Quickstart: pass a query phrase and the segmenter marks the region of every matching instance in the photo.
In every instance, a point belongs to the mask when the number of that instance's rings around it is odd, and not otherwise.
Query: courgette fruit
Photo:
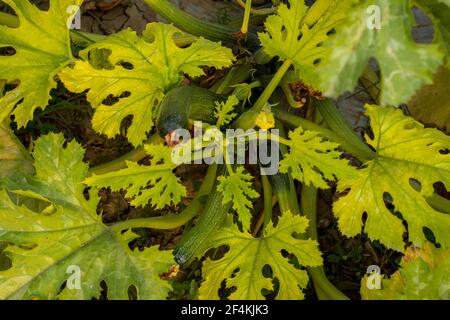
[[[223,196],[221,192],[217,191],[217,187],[218,181],[216,180],[213,190],[208,199],[203,211],[194,227],[193,227],[184,234],[182,239],[175,249],[174,252],[175,259],[178,264],[183,265],[189,264],[196,257],[202,255],[207,248],[207,241],[220,227],[223,223],[227,214],[231,208],[231,202],[225,205],[222,204]],[[217,172],[217,177],[226,173],[226,169],[224,165],[219,165]]]
[[[165,137],[169,134],[178,129],[189,129],[189,120],[195,120],[205,122],[210,124],[214,124],[216,119],[214,113],[216,106],[215,102],[220,102],[225,100],[226,96],[216,94],[209,90],[194,86],[185,86],[171,89],[165,96],[160,107],[156,122],[156,127],[161,137]]]

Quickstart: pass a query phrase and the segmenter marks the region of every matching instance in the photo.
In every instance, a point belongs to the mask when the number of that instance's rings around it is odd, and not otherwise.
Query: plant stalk
[[[317,208],[317,190],[314,186],[310,185],[309,186],[303,185],[301,193],[301,210],[304,215],[306,215],[309,220],[308,236],[312,239],[317,241],[317,220],[316,216]],[[316,267],[312,268],[307,268],[312,279],[320,300],[350,300],[346,296],[333,285],[326,277],[323,267]]]
[[[278,86],[282,80],[284,76],[289,69],[293,63],[293,61],[289,59],[286,59],[281,66],[277,71],[261,95],[255,103],[256,104],[252,107],[253,111],[260,112],[267,103],[275,90]]]
[[[252,0],[246,0],[244,8],[245,8],[243,20],[241,29],[241,33],[244,35],[246,35],[248,33],[248,29],[249,25],[250,17],[252,6]]]
[[[332,100],[328,99],[322,101],[314,100],[313,104],[320,113],[331,130],[343,140],[346,140],[347,148],[346,150],[352,153],[362,161],[366,161],[371,160],[376,157],[376,153],[369,148],[355,133],[341,114]]]
[[[292,64],[294,62],[288,58],[277,71],[263,92],[255,103],[251,109],[243,113],[233,124],[233,128],[240,128],[245,130],[253,128],[255,125],[255,120],[257,115],[261,112],[268,102],[273,93],[280,83],[286,73]]]
[[[277,119],[278,119],[286,124],[296,127],[301,127],[307,130],[310,130],[318,132],[325,138],[329,140],[337,143],[344,149],[350,152],[354,155],[361,159],[367,160],[367,154],[356,147],[331,130],[300,117],[298,117],[288,112],[284,111],[274,108],[272,111]]]
[[[203,36],[214,41],[220,41],[231,42],[234,40],[233,35],[237,30],[230,28],[226,26],[205,21],[194,17],[181,10],[167,0],[144,0],[155,12],[159,14],[179,28],[187,32],[197,36]]]
[[[89,173],[97,175],[104,174],[126,168],[127,167],[126,162],[129,161],[137,162],[143,160],[147,155],[144,146],[146,144],[155,144],[164,142],[162,138],[156,133],[155,133],[142,145],[136,149],[129,152],[113,160],[90,168]]]

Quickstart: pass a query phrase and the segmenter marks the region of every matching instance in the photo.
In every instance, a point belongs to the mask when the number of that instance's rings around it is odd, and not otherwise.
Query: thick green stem
[[[367,159],[367,154],[356,147],[331,130],[319,125],[312,122],[308,120],[294,115],[288,112],[284,111],[274,108],[272,111],[277,119],[278,119],[286,124],[296,127],[301,127],[307,130],[310,130],[318,132],[325,138],[329,140],[334,141],[340,145],[344,149],[350,152],[354,155],[363,159]]]
[[[322,101],[317,100],[313,101],[315,106],[322,116],[327,124],[331,129],[335,135],[338,135],[341,139],[346,141],[347,146],[346,150],[352,153],[356,156],[363,161],[367,161],[373,159],[376,155],[355,133],[343,117],[332,100],[327,99]]]
[[[270,98],[282,80],[284,76],[292,64],[292,60],[287,59],[278,70],[273,77],[251,109],[244,113],[231,125],[235,128],[240,128],[245,130],[253,128],[255,125],[255,121],[257,116],[268,102]]]
[[[129,152],[124,155],[106,163],[101,164],[90,168],[90,174],[95,174],[97,175],[104,174],[126,168],[126,161],[130,161],[137,162],[142,160],[148,156],[144,148],[145,144],[150,144],[163,143],[163,141],[158,134],[153,134],[144,144],[136,149]]]
[[[234,40],[233,35],[237,30],[230,28],[226,26],[205,21],[194,17],[181,10],[167,0],[145,0],[146,3],[156,12],[174,24],[174,25],[183,30],[194,35],[203,36],[211,40],[218,41],[225,41],[230,42]]]
[[[252,233],[253,237],[257,237],[259,233],[263,231],[266,226],[271,223],[273,208],[276,202],[274,199],[272,185],[271,187],[270,181],[267,176],[263,175],[261,178],[263,186],[264,206],[263,213],[259,216]]]
[[[308,216],[309,222],[308,233],[311,239],[316,240],[318,239],[317,228],[316,214],[317,208],[317,190],[314,186],[310,185],[303,185],[301,195],[301,209],[304,215]]]
[[[204,206],[202,198],[210,193],[216,179],[217,169],[217,165],[214,164],[209,166],[207,173],[199,190],[196,196],[188,206],[180,213],[176,215],[169,215],[157,217],[143,218],[129,220],[116,223],[110,226],[112,231],[119,231],[132,228],[143,228],[166,229],[171,229],[181,227],[200,213]]]
[[[322,292],[321,300],[351,300],[347,296],[337,289],[327,278],[324,271],[323,267],[315,267],[313,268],[308,268],[308,271],[313,281],[315,287],[319,288],[319,292]]]
[[[288,59],[284,61],[282,65],[277,71],[263,92],[255,103],[255,105],[251,108],[256,112],[260,112],[267,103],[275,90],[278,86],[282,80],[284,76],[291,66],[293,62],[289,59]]]
[[[251,65],[247,63],[241,63],[243,64],[238,64],[232,67],[226,75],[226,76],[212,86],[210,90],[218,94],[230,94],[234,89],[236,84],[239,84],[246,81],[252,74],[253,70]]]
[[[245,35],[248,31],[250,17],[252,6],[252,0],[246,0],[244,8],[245,8],[243,20],[241,29],[241,33]]]
[[[269,177],[272,183],[273,188],[278,199],[280,209],[283,213],[289,211],[297,215],[301,210],[302,214],[308,213],[308,217],[313,224],[308,230],[308,235],[302,235],[302,239],[311,238],[317,240],[317,237],[315,225],[316,217],[315,218],[316,211],[317,189],[313,194],[314,189],[309,190],[310,194],[303,194],[308,190],[303,187],[301,201],[302,199],[302,206],[300,210],[298,203],[298,199],[292,177],[288,174],[284,175],[278,174],[279,175]],[[344,295],[328,281],[324,272],[323,267],[307,267],[316,289],[316,291],[320,299],[329,299],[338,300],[349,299]],[[280,130],[280,136],[284,137],[285,133],[282,126],[277,121],[277,126]],[[283,155],[287,150],[281,150]]]
[[[308,217],[309,221],[308,235],[312,240],[317,240],[317,226],[316,222],[317,202],[317,190],[314,186],[308,185],[310,186],[303,185],[301,195],[301,211]],[[319,297],[322,300],[348,300],[348,298],[333,285],[326,277],[323,267],[316,267],[308,269]]]
[[[269,180],[267,176],[264,175],[261,177],[263,186],[264,206],[264,218],[263,229],[271,223],[272,216],[273,202],[273,193],[271,185]]]

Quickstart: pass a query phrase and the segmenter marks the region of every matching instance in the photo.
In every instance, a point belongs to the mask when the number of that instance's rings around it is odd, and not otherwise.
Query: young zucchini
[[[156,122],[156,127],[161,137],[165,138],[177,129],[188,129],[189,125],[189,120],[196,120],[212,124],[216,123],[214,113],[216,106],[215,101],[223,101],[227,98],[222,95],[218,95],[211,91],[206,89],[194,86],[185,86],[172,89],[165,96],[160,107]]]
[[[217,180],[212,192],[208,198],[206,205],[195,226],[185,233],[181,241],[176,247],[174,251],[175,259],[178,264],[183,265],[190,263],[195,257],[203,254],[207,244],[207,240],[218,230],[223,223],[231,207],[231,203],[224,205],[222,203],[223,197],[221,192],[217,191]],[[225,174],[226,170],[224,165],[219,165],[217,172],[217,176]]]

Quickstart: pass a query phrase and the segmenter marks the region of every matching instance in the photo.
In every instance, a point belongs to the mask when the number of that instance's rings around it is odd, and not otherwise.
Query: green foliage
[[[449,190],[450,186],[450,157],[446,151],[450,150],[450,137],[435,129],[427,128],[412,118],[403,115],[402,110],[366,105],[366,113],[370,119],[374,138],[366,137],[366,142],[376,150],[377,156],[351,175],[343,176],[338,182],[338,192],[346,192],[334,203],[333,210],[338,219],[338,226],[345,236],[354,236],[361,232],[363,225],[362,215],[365,211],[368,215],[364,225],[364,230],[372,240],[378,240],[388,247],[400,251],[404,251],[403,235],[406,230],[402,218],[407,222],[408,239],[416,246],[422,247],[426,240],[423,230],[424,226],[432,231],[438,243],[447,249],[450,245],[450,239],[448,235],[450,228],[450,216],[434,209],[425,199],[434,193],[433,185],[441,181]],[[395,209],[388,208],[386,201],[390,202]],[[395,215],[394,212],[401,214],[402,219]],[[418,189],[413,186],[418,183]],[[389,226],[388,233],[385,226]]]
[[[288,144],[290,148],[289,153],[280,161],[280,172],[285,173],[291,173],[294,178],[307,185],[311,184],[319,188],[327,189],[329,186],[327,181],[335,181],[337,177],[344,176],[353,173],[353,168],[349,165],[347,160],[341,158],[342,153],[336,149],[340,146],[332,141],[325,141],[318,132],[304,130],[300,127],[288,133],[290,140]]]
[[[441,43],[444,47],[446,52],[447,60],[447,66],[450,67],[449,60],[450,62],[450,1],[446,0],[416,0],[415,3],[431,17],[436,28],[434,29],[436,33],[435,38],[437,43]]]
[[[347,11],[349,10],[353,1],[337,1],[339,0],[328,1],[318,21],[311,27],[303,20],[308,12],[308,8],[303,0],[289,0],[290,7],[284,4],[280,4],[276,15],[272,15],[267,18],[265,25],[266,32],[258,34],[262,45],[267,54],[272,57],[277,56],[283,61],[288,59],[292,60],[301,80],[308,84],[317,88],[321,88],[318,77],[316,61],[323,59],[330,54],[330,49],[318,45],[328,39],[328,33],[339,25],[346,16]]]
[[[252,200],[258,198],[259,194],[253,189],[251,181],[254,178],[248,173],[244,173],[244,167],[241,166],[236,169],[236,171],[226,176],[221,176],[218,178],[219,184],[217,190],[223,194],[223,199],[222,201],[224,205],[231,201],[232,205],[232,208],[236,211],[243,226],[244,231],[250,230],[250,225],[252,217],[251,210],[253,207]]]
[[[450,276],[448,272],[450,268],[450,249],[436,249],[432,244],[426,243],[422,249],[418,248],[410,247],[406,250],[405,255],[402,259],[401,264],[401,268],[388,278],[382,279],[382,286],[381,290],[369,290],[366,284],[368,277],[363,278],[361,284],[361,295],[363,299],[368,300],[448,300],[450,291]]]
[[[84,299],[99,298],[101,291],[100,281],[104,281],[108,289],[108,299],[128,299],[128,290],[131,285],[136,287],[139,299],[164,299],[170,288],[169,284],[159,278],[159,274],[167,270],[173,263],[170,251],[160,251],[155,247],[142,251],[130,249],[129,242],[138,237],[130,231],[122,234],[113,232],[101,222],[101,217],[96,214],[98,199],[94,190],[89,193],[89,200],[85,199],[83,181],[87,174],[87,165],[81,161],[85,151],[74,141],[63,147],[64,139],[62,135],[51,134],[37,140],[33,153],[36,174],[32,176],[19,176],[14,179],[7,179],[3,183],[13,193],[45,201],[48,207],[41,212],[33,211],[26,206],[16,204],[5,189],[0,189],[0,241],[5,241],[8,245],[4,252],[13,264],[10,269],[0,271],[0,299]],[[72,265],[79,268],[81,276],[78,289],[68,286],[62,287],[72,274],[69,270]]]
[[[218,43],[199,38],[187,48],[180,48],[173,39],[174,35],[181,32],[173,26],[160,23],[149,23],[142,38],[130,29],[124,30],[90,46],[80,53],[84,60],[76,62],[74,67],[64,69],[60,74],[60,78],[68,89],[73,92],[81,92],[88,90],[87,98],[95,110],[92,122],[94,129],[112,138],[120,132],[122,120],[128,116],[133,116],[133,120],[126,134],[129,140],[133,145],[138,146],[146,139],[146,133],[151,130],[158,106],[167,91],[180,85],[184,74],[194,77],[203,75],[205,66],[218,68],[229,67],[234,59],[230,49],[223,47]],[[89,62],[89,53],[95,49],[105,49],[110,51],[108,61],[114,67],[98,69]],[[119,100],[112,105],[105,104],[105,99],[111,96],[115,97]]]
[[[278,10],[264,20],[265,30],[258,34],[262,49],[255,53],[258,38],[251,29],[245,39],[228,28],[188,17],[166,1],[146,1],[175,24],[149,23],[141,37],[129,28],[107,37],[93,37],[92,43],[73,57],[69,38],[86,37],[78,32],[70,33],[68,6],[81,4],[82,0],[51,0],[49,11],[42,11],[28,1],[4,0],[18,14],[1,23],[19,22],[17,29],[0,25],[0,252],[0,299],[90,299],[94,298],[129,299],[135,290],[138,299],[166,299],[171,287],[165,279],[175,279],[180,267],[187,271],[192,257],[200,258],[172,296],[177,297],[187,291],[194,298],[200,274],[197,269],[203,264],[199,299],[218,299],[228,295],[230,299],[303,299],[310,271],[318,298],[344,298],[325,277],[318,242],[305,236],[310,221],[300,213],[296,189],[302,187],[301,208],[312,221],[308,234],[316,237],[316,188],[327,189],[337,184],[333,210],[342,235],[352,237],[365,232],[369,238],[404,254],[400,270],[383,280],[383,290],[370,290],[362,281],[361,294],[364,299],[449,299],[450,202],[436,194],[436,188],[450,190],[450,137],[437,129],[427,128],[416,120],[449,127],[445,94],[450,54],[450,0],[318,0],[308,7],[304,0],[273,1]],[[179,153],[171,136],[157,128],[169,146],[152,143],[153,121],[167,109],[167,121],[188,130],[199,117],[223,131],[227,128],[246,130],[258,126],[265,134],[248,133],[245,142],[280,144],[282,158],[277,179],[261,178],[264,194],[264,208],[257,201],[261,197],[252,181],[256,179],[241,166],[211,166],[191,203],[179,213],[103,224],[97,191],[101,188],[125,192],[131,206],[150,206],[155,209],[178,205],[192,188],[175,175],[179,157],[198,156],[198,151],[209,150],[203,135],[196,135]],[[84,150],[77,142],[66,142],[62,134],[50,134],[31,142],[31,156],[13,134],[9,121],[14,119],[19,129],[28,123],[37,109],[45,109],[58,79],[71,91],[88,100],[93,109],[92,128],[110,139],[122,133],[137,149],[92,171],[84,161]],[[365,136],[366,146],[348,127],[330,102],[316,105],[312,98],[321,99],[320,92],[333,98],[354,89],[372,57],[378,62],[381,78],[381,106],[366,105],[372,131]],[[143,247],[133,231],[140,228],[179,229],[191,220],[181,242],[176,243],[176,259],[182,266],[174,265],[171,251]],[[412,7],[419,7],[433,21],[434,37],[429,45],[414,42],[410,33],[415,26]],[[173,25],[179,25],[198,34],[227,41],[240,58],[235,67],[233,51],[222,44],[186,34]],[[288,96],[288,104],[308,106],[305,119],[283,110],[283,92]],[[394,107],[411,100],[409,108],[415,120]],[[285,123],[289,137],[276,136],[272,128],[282,128]],[[213,89],[229,99],[214,104]],[[314,114],[314,107],[321,112],[328,128]],[[380,25],[377,30],[377,9],[381,9]],[[232,66],[228,75],[219,70]],[[230,147],[227,140],[218,149]],[[238,111],[239,100],[246,100]]]
[[[290,212],[286,212],[279,220],[276,226],[268,225],[265,229],[263,237],[254,239],[249,233],[241,233],[233,223],[231,217],[228,217],[224,227],[209,240],[209,247],[213,248],[225,245],[229,247],[229,251],[225,253],[224,257],[218,260],[205,260],[202,271],[204,280],[199,290],[199,299],[219,299],[218,292],[224,279],[227,288],[237,287],[228,298],[239,300],[247,299],[251,300],[264,299],[262,289],[273,290],[272,278],[277,278],[279,282],[277,299],[303,299],[304,295],[302,291],[308,283],[308,277],[307,272],[293,265],[289,259],[282,254],[282,250],[286,250],[290,254],[295,255],[301,266],[321,266],[322,260],[317,241],[311,240],[300,240],[293,235],[304,233],[308,225],[308,221],[305,217],[293,216]],[[263,269],[268,264],[273,271],[273,277],[264,276]]]
[[[0,25],[0,47],[12,47],[15,52],[11,55],[0,55],[0,65],[1,73],[0,78],[12,82],[19,80],[20,82],[16,88],[6,93],[4,97],[0,98],[0,122],[13,114],[19,127],[25,126],[28,121],[32,120],[34,111],[38,108],[45,109],[50,98],[50,90],[56,87],[56,82],[54,78],[62,68],[73,60],[70,45],[69,30],[67,25],[70,15],[66,9],[72,5],[80,5],[83,0],[52,0],[48,11],[42,11],[28,1],[5,0],[4,2],[14,9],[19,18],[20,24],[19,28],[11,28]]]
[[[124,188],[127,192],[127,196],[132,199],[131,204],[135,206],[144,206],[149,202],[158,209],[170,204],[178,204],[182,197],[186,195],[186,189],[181,183],[179,179],[172,171],[178,166],[172,160],[172,152],[170,148],[162,145],[145,145],[145,151],[151,158],[151,164],[148,166],[140,165],[134,162],[127,161],[127,168],[121,170],[99,175],[94,175],[86,179],[85,183],[89,185],[101,188],[109,187],[113,191],[118,191]]]
[[[336,97],[344,92],[353,90],[356,86],[358,78],[361,76],[371,57],[376,59],[380,67],[382,77],[380,101],[382,105],[389,105],[396,106],[407,101],[422,85],[432,83],[433,75],[443,62],[443,54],[441,44],[419,44],[414,42],[411,36],[411,31],[414,24],[410,4],[408,0],[391,1],[387,0],[374,0],[372,1],[361,1],[360,5],[352,9],[346,18],[346,22],[338,26],[332,40],[323,45],[332,52],[320,66],[320,81],[326,95]],[[368,23],[372,21],[372,17],[367,13],[368,5],[376,5],[381,11],[381,24],[379,29],[368,28]]]
[[[3,177],[12,175],[16,171],[22,170],[26,172],[32,172],[33,168],[32,163],[27,151],[21,144],[10,129],[5,124],[0,124],[0,161],[1,165],[0,170],[0,178]]]
[[[237,114],[233,112],[234,108],[239,102],[239,101],[235,95],[230,95],[226,102],[216,102],[216,105],[215,116],[217,119],[216,127],[220,128],[228,124],[235,118]]]

